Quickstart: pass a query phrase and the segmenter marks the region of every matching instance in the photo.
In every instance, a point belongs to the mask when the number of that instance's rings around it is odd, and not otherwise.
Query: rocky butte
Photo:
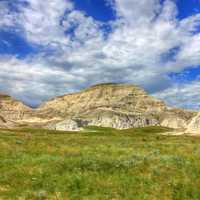
[[[92,86],[80,92],[57,97],[46,102],[36,109],[32,109],[7,95],[0,95],[0,127],[11,127],[24,126],[39,127],[58,130],[79,130],[83,127],[89,125],[106,127],[110,127],[118,129],[126,129],[134,127],[157,126],[163,126],[177,129],[183,132],[194,134],[200,134],[200,114],[197,112],[169,107],[164,102],[149,95],[141,88],[133,85],[125,84],[118,84],[109,83],[105,84],[100,84]]]

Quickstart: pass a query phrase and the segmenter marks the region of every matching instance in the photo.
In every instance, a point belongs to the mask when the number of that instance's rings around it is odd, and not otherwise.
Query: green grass
[[[65,132],[51,131],[39,129],[32,129],[0,130],[0,200],[31,200],[41,200],[45,199],[52,200],[125,200],[200,200],[200,138],[196,137],[178,136],[168,136],[160,135],[161,132],[169,131],[169,129],[160,127],[153,127],[132,129],[121,131],[108,128],[86,127],[83,132]]]

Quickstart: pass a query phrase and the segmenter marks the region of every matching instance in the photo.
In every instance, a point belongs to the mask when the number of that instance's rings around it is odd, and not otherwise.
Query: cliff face
[[[4,94],[0,94],[0,127],[3,128],[11,128],[17,125],[19,121],[20,121],[28,116],[31,112],[31,108],[30,108],[26,106],[21,102],[16,100],[13,98],[9,96]]]
[[[135,127],[154,126],[156,125],[169,127],[183,130],[188,129],[189,124],[200,124],[200,123],[196,117],[197,113],[179,109],[167,107],[164,102],[148,95],[144,90],[136,86],[124,84],[99,84],[77,93],[60,96],[46,102],[37,109],[32,109],[6,95],[0,95],[0,126],[9,122],[28,125],[31,126],[38,126],[51,129],[64,130],[80,130],[82,127],[90,125],[107,127],[111,127],[119,129],[125,129]]]
[[[166,108],[165,104],[161,101],[147,95],[143,90],[138,87],[130,85],[120,84],[102,84],[100,85],[96,85],[89,88],[78,93],[66,95],[61,97],[58,97],[45,103],[39,108],[39,112],[44,113],[50,113],[50,117],[59,117],[64,118],[64,121],[57,124],[55,124],[55,129],[65,129],[62,127],[66,127],[66,129],[73,130],[77,127],[77,129],[85,125],[90,125],[110,127],[121,129],[133,127],[143,126],[150,125],[157,125],[158,121],[155,116],[151,115],[151,113],[158,112]],[[71,119],[71,127],[68,122],[66,126],[66,119]]]
[[[0,95],[0,124],[4,124],[4,125],[9,122],[16,122],[21,120],[26,117],[27,117],[27,114],[31,112],[31,109],[19,101],[18,101],[7,95],[1,94]]]
[[[200,113],[198,113],[195,117],[194,116],[187,127],[186,133],[189,133],[197,135],[197,134],[200,135]]]
[[[63,115],[78,115],[83,114],[96,109],[107,110],[119,112],[130,113],[135,113],[135,114],[143,112],[149,112],[161,110],[165,108],[165,104],[161,101],[149,96],[141,89],[137,87],[129,85],[117,84],[101,84],[103,85],[98,85],[90,87],[90,88],[78,93],[66,95],[61,97],[58,97],[43,104],[39,109],[47,112],[47,111],[53,110],[54,114]]]
[[[76,129],[79,130],[82,126],[91,125],[109,127],[120,129],[124,129],[134,127],[139,127],[159,125],[174,128],[186,128],[188,123],[195,114],[192,112],[170,108],[165,105],[165,103],[155,98],[150,96],[143,90],[137,86],[122,84],[99,84],[91,87],[78,93],[61,96],[44,103],[38,110],[41,113],[49,113],[48,117],[51,118],[55,117],[64,119],[59,122],[49,126],[49,127],[60,130],[72,130]]]

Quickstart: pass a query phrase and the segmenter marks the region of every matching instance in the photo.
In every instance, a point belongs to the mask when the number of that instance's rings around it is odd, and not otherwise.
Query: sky
[[[9,94],[33,107],[38,105],[50,98],[68,93],[75,92],[94,84],[107,82],[136,84],[142,87],[150,94],[164,100],[168,105],[188,109],[200,110],[200,0],[83,0],[0,0],[0,92]]]

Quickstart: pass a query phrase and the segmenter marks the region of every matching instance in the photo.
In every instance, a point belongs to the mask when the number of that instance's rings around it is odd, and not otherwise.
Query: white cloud
[[[9,10],[8,5],[6,1],[2,1],[1,3],[0,1],[0,17],[1,15],[0,23],[0,27],[2,28],[6,28],[11,26],[15,26],[17,24],[16,17],[15,13],[13,13],[11,14]]]
[[[31,43],[41,45],[46,48],[43,53],[22,61],[15,58],[1,58],[0,75],[1,88],[11,93],[16,95],[20,93],[23,99],[29,101],[25,94],[29,94],[30,96],[37,95],[35,99],[43,100],[43,96],[47,97],[68,92],[92,84],[100,82],[126,82],[138,84],[144,87],[149,91],[158,93],[170,102],[172,102],[173,96],[169,98],[163,95],[162,90],[170,95],[166,88],[172,87],[172,81],[168,74],[174,72],[180,72],[188,67],[194,67],[200,64],[200,34],[197,33],[197,29],[200,24],[200,13],[181,20],[176,19],[178,11],[173,0],[167,0],[162,4],[157,0],[107,0],[115,10],[118,18],[108,24],[112,29],[107,38],[104,37],[103,23],[87,16],[83,13],[74,9],[72,1],[66,0],[53,0],[49,1],[31,0],[27,0],[28,6],[20,6],[19,13],[10,14],[6,5],[0,4],[0,6],[4,6],[3,11],[0,16],[4,20],[0,21],[0,27],[5,26],[13,26],[20,29],[25,38]],[[55,50],[49,54],[48,48]],[[176,100],[176,105],[186,105],[183,103],[179,104]],[[190,84],[196,85],[196,81]],[[189,97],[188,98],[192,97],[192,90]]]
[[[42,61],[36,60],[38,61],[26,60],[22,61],[14,57],[6,56],[8,57],[0,57],[0,88],[2,92],[6,92],[16,97],[21,98],[28,103],[35,105],[41,103],[41,101],[47,98],[52,97],[60,94],[68,88],[67,92],[70,92],[70,88],[75,89],[77,85],[77,81],[80,85],[80,83],[85,80],[81,77],[77,77],[59,68],[55,67],[51,67]]]
[[[160,0],[139,0],[141,1],[133,0],[116,0],[114,4],[114,9],[116,9],[118,16],[124,18],[129,24],[136,25],[147,23],[153,19],[159,11],[161,7],[159,1]]]
[[[200,110],[200,95],[199,97],[200,91],[200,80],[197,80],[190,83],[180,84],[174,85],[174,86],[156,94],[155,95],[155,96],[164,100],[168,102],[169,105],[176,107],[181,107],[196,110]]]
[[[19,20],[21,21],[21,24],[25,32],[25,34],[28,40],[34,43],[39,43],[42,45],[48,45],[52,43],[60,43],[61,40],[63,44],[68,44],[68,39],[64,34],[64,29],[61,25],[60,27],[60,22],[65,12],[72,10],[73,7],[71,2],[64,0],[52,0],[48,1],[32,0],[28,0],[28,6],[21,8],[21,12],[19,16]]]

